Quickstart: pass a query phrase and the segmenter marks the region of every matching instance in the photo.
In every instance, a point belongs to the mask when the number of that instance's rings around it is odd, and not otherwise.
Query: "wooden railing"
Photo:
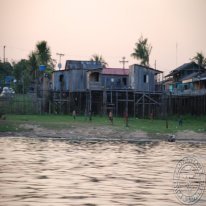
[[[102,84],[101,83],[101,82],[90,81],[88,87],[88,89],[95,90],[102,90],[103,88]]]

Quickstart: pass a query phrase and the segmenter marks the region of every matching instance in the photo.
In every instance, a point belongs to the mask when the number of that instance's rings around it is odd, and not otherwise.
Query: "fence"
[[[206,95],[200,95],[200,93],[196,94],[198,95],[184,95],[186,94],[180,95],[181,94],[175,95],[168,95],[166,96],[165,105],[167,114],[172,115],[176,114],[180,114],[201,115],[206,115]]]
[[[46,113],[55,114],[71,114],[74,109],[79,114],[84,114],[86,109],[88,113],[90,109],[94,114],[107,114],[111,109],[115,116],[122,116],[126,110],[131,117],[139,117],[148,118],[151,114],[155,117],[165,117],[165,115],[177,115],[181,114],[202,115],[206,115],[206,95],[171,95],[159,93],[149,93],[121,90],[123,91],[114,90],[104,91],[106,92],[101,91],[73,92],[64,92],[42,91],[42,90],[37,93],[20,94],[16,94],[8,96],[0,96],[0,114],[42,114]]]
[[[0,112],[4,114],[4,113],[11,114],[38,114],[42,113],[43,109],[43,105],[44,99],[42,98],[36,98],[38,97],[34,94],[30,93],[31,94],[18,94],[3,96],[0,97]]]

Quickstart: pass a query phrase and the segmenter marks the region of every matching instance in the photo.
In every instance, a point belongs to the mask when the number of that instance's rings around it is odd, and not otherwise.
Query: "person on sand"
[[[92,114],[91,109],[88,114],[89,116],[89,120],[91,123],[92,119]]]
[[[87,114],[88,116],[87,111],[87,110],[86,108],[84,114],[85,120],[87,120]]]
[[[151,112],[149,117],[151,121],[152,120],[153,120],[154,117],[153,112]]]
[[[113,123],[113,114],[111,110],[110,109],[109,115],[109,119],[111,122],[112,125]]]
[[[72,114],[74,121],[76,118],[76,112],[77,111],[73,110]]]
[[[128,127],[128,113],[129,112],[125,111],[124,115],[126,127]]]
[[[183,119],[181,115],[180,114],[178,122],[180,127],[181,126],[183,125]]]

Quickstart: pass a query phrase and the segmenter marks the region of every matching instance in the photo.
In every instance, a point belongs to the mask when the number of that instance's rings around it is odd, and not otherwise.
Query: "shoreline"
[[[31,124],[25,123],[27,124],[21,124],[20,127],[22,130],[18,131],[4,132],[0,132],[0,137],[18,137],[41,138],[55,138],[73,140],[78,140],[101,141],[125,141],[129,142],[160,141],[167,141],[169,136],[168,134],[160,133],[149,133],[139,130],[134,131],[130,131],[126,128],[125,130],[119,129],[113,126],[106,125],[104,126],[81,126],[76,125],[74,126],[70,126],[70,128],[57,129],[53,128],[49,128],[40,127],[39,125]],[[206,143],[206,133],[199,133],[192,131],[185,130],[187,131],[183,131],[175,133],[177,143],[178,142],[197,142],[201,143],[202,142]]]

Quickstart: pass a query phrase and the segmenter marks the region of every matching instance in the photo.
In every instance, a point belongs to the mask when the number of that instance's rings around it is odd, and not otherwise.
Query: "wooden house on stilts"
[[[157,80],[161,78],[162,73],[161,71],[139,65],[131,65],[129,69],[115,68],[104,68],[100,62],[90,61],[85,61],[67,60],[66,65],[64,70],[55,71],[53,74],[53,110],[55,110],[59,113],[70,113],[74,108],[77,112],[82,113],[87,112],[91,110],[94,114],[107,114],[111,109],[115,115],[122,115],[126,110],[130,116],[142,116],[149,115],[150,112],[157,109],[161,103],[159,98],[161,91]]]

